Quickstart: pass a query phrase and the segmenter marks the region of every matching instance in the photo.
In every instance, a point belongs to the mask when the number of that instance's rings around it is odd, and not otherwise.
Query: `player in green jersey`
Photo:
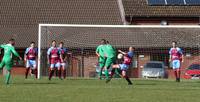
[[[7,71],[6,76],[5,74],[6,78],[6,84],[9,84],[10,77],[11,75],[11,71],[13,63],[13,54],[21,59],[19,60],[23,60],[22,59],[16,51],[14,47],[15,41],[14,39],[10,39],[8,44],[6,44],[0,45],[0,48],[3,48],[4,50],[4,55],[2,60],[0,64],[0,70],[3,69],[4,66]]]
[[[105,65],[106,59],[104,52],[104,50],[106,46],[106,41],[107,40],[103,39],[102,38],[101,43],[96,49],[96,54],[98,57],[98,61],[100,69],[99,75],[99,79],[101,79],[102,75],[102,71]]]
[[[105,46],[103,50],[104,50],[105,57],[106,55],[106,60],[104,68],[105,70],[106,82],[109,82],[110,78],[109,80],[109,74],[108,70],[111,66],[114,62],[115,64],[116,58],[116,52],[112,45],[111,46],[107,40],[106,48]]]

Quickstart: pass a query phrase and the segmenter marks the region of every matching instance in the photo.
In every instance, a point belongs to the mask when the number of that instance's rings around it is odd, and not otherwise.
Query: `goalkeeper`
[[[10,39],[8,44],[2,45],[0,45],[0,48],[3,48],[4,50],[4,55],[2,60],[0,64],[0,70],[2,70],[5,65],[5,69],[7,70],[6,76],[5,74],[6,78],[6,84],[9,84],[10,77],[11,75],[11,71],[13,63],[13,59],[11,58],[13,58],[13,54],[21,59],[19,60],[23,60],[22,59],[16,51],[14,47],[15,41],[14,39]]]
[[[104,50],[106,46],[106,41],[107,40],[103,39],[102,38],[101,43],[96,49],[96,54],[98,57],[98,62],[100,67],[99,78],[100,80],[102,77],[102,71],[105,65],[106,59],[105,55],[104,54]]]
[[[106,57],[105,66],[104,67],[106,79],[106,83],[110,81],[108,69],[112,66],[111,65],[115,63],[116,59],[116,51],[113,47],[112,44],[111,46],[107,40],[106,47],[104,47],[104,53]]]

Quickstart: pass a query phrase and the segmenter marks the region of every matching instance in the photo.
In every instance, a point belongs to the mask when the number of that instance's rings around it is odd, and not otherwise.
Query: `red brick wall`
[[[87,77],[94,77],[96,74],[96,68],[94,66],[98,61],[96,56],[87,56],[89,57],[84,57],[84,76]]]
[[[87,56],[89,57],[84,57],[84,76],[87,77],[91,77],[95,76],[96,72],[95,74],[95,68],[94,66],[97,62],[97,57],[95,56]],[[137,58],[138,62],[137,64],[138,68],[130,68],[128,72],[128,75],[131,77],[137,78],[141,77],[142,66],[149,61],[150,61],[150,56],[148,55],[143,55],[145,56],[141,58],[139,57]],[[79,58],[73,60],[69,70],[71,74],[72,77],[78,77],[80,74],[79,70],[80,66],[80,58],[81,60],[80,56]],[[185,69],[191,64],[195,62],[200,62],[200,56],[193,56],[189,57],[185,57],[184,59],[184,63],[182,63],[182,77],[183,77]],[[24,75],[25,71],[25,68],[23,67],[13,67],[12,72],[13,75]],[[167,71],[168,73],[168,78],[174,78],[173,70],[170,68],[169,67]]]

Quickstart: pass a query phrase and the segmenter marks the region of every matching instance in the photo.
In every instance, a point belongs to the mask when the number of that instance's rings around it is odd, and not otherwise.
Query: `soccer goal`
[[[200,50],[199,52],[200,44],[200,26],[196,25],[185,26],[179,25],[169,25],[165,26],[159,25],[90,25],[68,24],[39,24],[38,35],[38,79],[42,75],[48,75],[47,50],[50,46],[51,48],[51,43],[54,39],[59,45],[59,42],[64,42],[64,47],[68,49],[69,55],[68,53],[67,67],[67,76],[76,77],[95,77],[96,73],[97,59],[95,52],[96,47],[100,44],[101,39],[105,39],[112,45],[117,49],[120,49],[127,52],[129,46],[134,47],[134,53],[135,53],[132,65],[130,69],[129,75],[133,77],[142,77],[141,73],[145,64],[150,61],[159,61],[164,63],[165,67],[170,70],[169,55],[169,50],[172,46],[172,41],[176,41],[179,47],[183,49],[185,60],[183,64],[183,68],[187,68],[192,63],[200,61]]]

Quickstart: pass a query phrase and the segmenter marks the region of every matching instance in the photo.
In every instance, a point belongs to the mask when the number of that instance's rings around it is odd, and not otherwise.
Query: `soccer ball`
[[[121,54],[118,54],[117,58],[120,59],[122,59],[123,55],[124,54],[119,53]]]

